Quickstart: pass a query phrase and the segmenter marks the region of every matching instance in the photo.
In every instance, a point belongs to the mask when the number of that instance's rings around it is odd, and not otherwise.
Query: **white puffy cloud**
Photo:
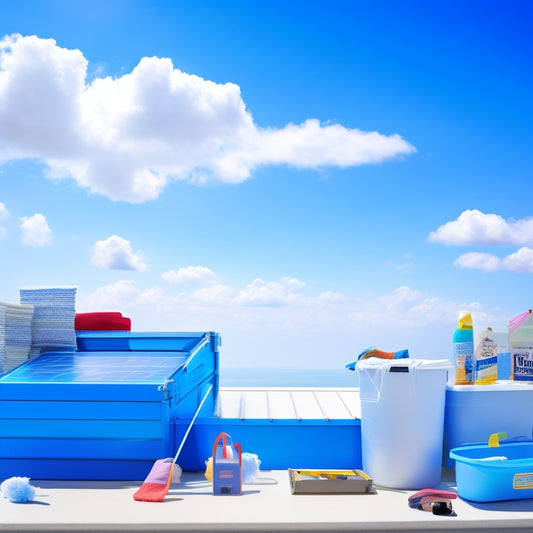
[[[429,235],[430,241],[454,245],[488,245],[496,246],[533,244],[533,216],[517,220],[512,219],[504,220],[501,216],[494,214],[485,214],[478,210],[466,210],[454,221],[447,222]],[[454,264],[463,268],[487,271],[507,270],[522,273],[533,273],[533,249],[523,245],[519,250],[503,258],[499,257],[492,253],[482,252],[470,252],[463,254],[457,258]]]
[[[207,267],[199,266],[189,266],[185,268],[181,268],[176,271],[172,270],[163,273],[161,277],[166,281],[171,283],[180,284],[199,283],[212,281],[215,277],[215,273]]]
[[[506,220],[495,214],[486,214],[478,210],[466,210],[454,221],[447,222],[429,235],[429,241],[455,245],[494,245],[533,244],[533,216],[519,220]]]
[[[9,212],[3,202],[0,202],[0,239],[3,239],[7,234],[7,229],[1,225],[1,224],[9,218]]]
[[[323,124],[312,118],[299,125],[291,124],[281,129],[257,127],[242,98],[239,87],[232,83],[220,84],[177,70],[169,58],[143,57],[132,72],[116,78],[97,78],[89,82],[86,77],[88,64],[81,51],[60,48],[54,40],[12,35],[0,40],[0,161],[25,157],[38,158],[46,162],[52,179],[73,178],[82,187],[115,200],[142,202],[157,197],[171,179],[187,179],[199,182],[211,180],[236,183],[246,180],[259,165],[284,164],[302,168],[333,166],[344,167],[375,163],[416,152],[415,148],[397,134],[387,135],[347,128],[339,124]]]
[[[495,255],[490,253],[484,253],[472,252],[461,255],[455,262],[455,264],[464,268],[475,269],[485,271],[507,270],[519,273],[533,273],[533,249],[526,247],[522,247],[517,251],[501,259]]]
[[[121,280],[116,283],[98,288],[92,293],[86,297],[82,304],[82,309],[94,311],[116,310],[125,311],[123,314],[129,313],[139,305],[141,291],[137,288],[132,280]]]
[[[526,247],[522,247],[516,252],[505,257],[502,262],[505,268],[512,271],[523,273],[533,273],[533,249]]]
[[[36,247],[46,246],[51,243],[51,237],[52,233],[49,227],[45,216],[39,213],[38,213],[30,217],[21,217],[21,222],[22,240],[23,244]]]
[[[215,284],[207,287],[203,287],[194,291],[188,298],[188,301],[193,304],[210,305],[215,305],[230,304],[233,298],[233,289],[229,286],[221,284]]]
[[[347,297],[343,294],[338,292],[330,291],[326,291],[318,296],[318,301],[328,303],[343,303],[347,301]]]
[[[494,254],[477,252],[471,252],[463,254],[457,258],[454,264],[463,268],[474,269],[485,271],[494,271],[502,269],[503,265],[502,260]]]
[[[301,301],[301,296],[296,292],[305,287],[305,283],[301,282],[295,278],[284,277],[278,282],[274,281],[266,282],[260,279],[256,279],[243,290],[240,291],[239,295],[235,298],[235,302],[240,305],[246,306],[275,307],[286,305],[286,304]]]
[[[94,246],[92,260],[93,265],[106,268],[118,270],[131,270],[142,271],[146,270],[146,266],[142,252],[133,252],[130,241],[124,239],[116,235],[114,235],[105,240],[97,241]]]
[[[451,358],[451,339],[460,311],[472,312],[474,324],[491,325],[495,331],[505,331],[510,314],[498,309],[488,309],[478,302],[451,301],[404,286],[385,294],[362,295],[355,297],[339,294],[300,295],[296,298],[278,296],[278,305],[247,305],[240,297],[265,287],[284,285],[281,281],[254,282],[242,289],[225,285],[213,285],[189,292],[172,292],[172,287],[139,288],[133,281],[125,280],[100,288],[88,295],[80,294],[77,305],[79,311],[118,310],[131,317],[133,329],[137,331],[219,331],[222,335],[221,365],[283,368],[342,368],[367,346],[378,344],[381,349],[392,351],[408,347],[411,357],[428,358]]]

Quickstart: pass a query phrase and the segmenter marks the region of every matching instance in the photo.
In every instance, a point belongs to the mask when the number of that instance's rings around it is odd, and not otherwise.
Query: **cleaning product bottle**
[[[533,314],[531,309],[527,312],[522,313],[509,321],[509,343],[511,362],[511,379],[519,381],[533,382]]]
[[[491,328],[490,327],[480,333],[479,338],[480,340],[475,352],[474,361],[474,367],[475,385],[486,385],[496,383],[498,374],[497,369],[498,346],[494,339]]]
[[[468,313],[459,319],[459,323],[453,337],[453,344],[456,369],[456,374],[455,385],[466,385],[473,384],[473,360],[474,352],[472,315]]]

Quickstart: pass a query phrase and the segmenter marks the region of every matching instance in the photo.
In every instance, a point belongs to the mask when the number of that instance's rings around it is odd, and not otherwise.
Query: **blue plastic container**
[[[451,450],[450,457],[456,461],[456,476],[457,490],[459,497],[476,502],[487,502],[533,498],[533,442],[511,442],[507,441],[496,447],[490,447],[486,444],[476,444],[461,446]]]
[[[56,351],[45,353],[0,377],[0,479],[16,476],[44,479],[143,480],[157,459],[174,456],[176,448],[174,418],[192,418],[209,386],[213,385],[211,396],[202,408],[201,416],[213,416],[218,389],[218,363],[219,335],[211,332],[181,333],[78,332],[78,351]]]
[[[510,381],[505,381],[490,385],[448,386],[446,393],[444,429],[444,447],[447,460],[445,466],[450,469],[454,469],[454,462],[449,453],[452,449],[468,444],[482,442],[491,434],[505,431],[508,439],[515,439],[520,438],[531,439],[533,426],[533,387],[525,383]]]
[[[199,417],[194,424],[181,453],[178,461],[183,470],[200,471],[205,469],[205,462],[212,454],[213,443],[220,432],[228,432],[242,447],[242,451],[257,454],[261,463],[261,469],[283,470],[289,468],[362,469],[361,440],[361,421],[357,419],[334,420],[286,419],[281,420],[251,419],[246,420],[211,417]],[[176,420],[176,443],[181,441],[191,420]]]

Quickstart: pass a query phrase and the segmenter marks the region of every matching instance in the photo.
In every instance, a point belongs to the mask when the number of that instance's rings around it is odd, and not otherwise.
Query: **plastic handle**
[[[216,449],[219,441],[222,437],[223,457],[223,458],[227,458],[227,454],[226,447],[227,445],[226,440],[226,436],[229,440],[231,446],[231,438],[227,433],[221,432],[217,437],[214,444],[213,449],[213,459],[215,459]]]
[[[490,435],[488,442],[488,447],[499,447],[500,445],[500,439],[504,441],[507,437],[507,433],[505,432],[498,432],[500,433],[495,433]]]
[[[409,367],[407,366],[391,366],[389,370],[389,372],[394,373],[409,373]]]

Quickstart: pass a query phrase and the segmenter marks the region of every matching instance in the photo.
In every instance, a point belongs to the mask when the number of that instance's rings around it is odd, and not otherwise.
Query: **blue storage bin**
[[[533,498],[533,441],[515,442],[504,441],[495,447],[490,447],[486,444],[474,444],[461,446],[450,451],[450,457],[455,460],[455,468],[458,495],[465,499],[477,502],[487,502]]]
[[[0,479],[16,476],[44,479],[143,480],[157,459],[174,456],[176,448],[174,421],[176,417],[192,417],[209,386],[213,384],[213,391],[202,408],[202,416],[213,416],[218,388],[218,365],[219,335],[211,332],[179,333],[83,332],[78,334],[78,351],[54,351],[45,353],[0,377],[0,409],[2,420],[0,427]]]
[[[490,385],[474,385],[448,386],[446,392],[444,430],[445,468],[454,469],[454,462],[448,452],[462,445],[484,441],[488,435],[502,431],[506,432],[508,439],[525,438],[532,438],[533,422],[533,387],[529,384],[512,381],[505,381]]]
[[[289,468],[362,469],[361,444],[361,425],[359,419],[331,420],[284,420],[250,419],[244,420],[212,417],[197,419],[194,424],[181,453],[178,461],[183,470],[200,471],[205,470],[205,462],[212,454],[213,443],[220,432],[229,433],[235,441],[240,443],[244,452],[257,454],[261,463],[261,469],[283,470]],[[176,420],[176,441],[180,442],[189,424],[190,420]]]

